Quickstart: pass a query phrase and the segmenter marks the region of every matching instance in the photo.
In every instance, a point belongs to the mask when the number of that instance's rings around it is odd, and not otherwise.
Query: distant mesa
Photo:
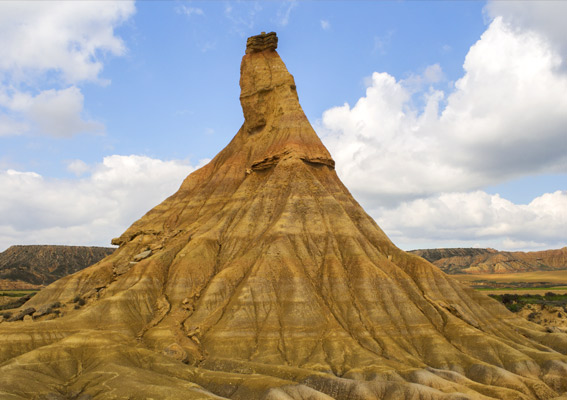
[[[561,249],[529,252],[516,252],[498,251],[493,249],[473,248],[457,248],[414,250],[411,253],[421,256],[447,273],[452,274],[498,274],[537,271],[567,270],[567,246]]]
[[[0,290],[33,289],[44,287],[58,279],[76,272],[99,261],[114,252],[115,248],[84,246],[38,245],[14,245],[0,253]]]
[[[519,318],[493,299],[465,287],[422,258],[398,249],[352,196],[337,176],[331,156],[313,129],[300,106],[295,81],[275,50],[276,36],[272,33],[252,37],[242,58],[240,84],[244,123],[233,139],[211,162],[185,178],[178,191],[155,207],[114,240],[120,247],[98,263],[54,282],[8,316],[22,320],[0,323],[0,392],[4,398],[153,398],[157,399],[370,400],[387,399],[452,400],[501,399],[506,400],[555,399],[567,390],[567,336]]]

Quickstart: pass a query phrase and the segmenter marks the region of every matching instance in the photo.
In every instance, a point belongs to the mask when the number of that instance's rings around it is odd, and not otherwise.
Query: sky
[[[565,247],[567,243],[567,29],[567,1],[525,1],[136,1],[0,1],[0,251],[17,244],[107,245],[143,214],[177,190],[184,177],[204,165],[228,144],[244,121],[239,101],[239,69],[247,37],[275,30],[279,38],[278,52],[296,80],[300,101],[307,116],[335,160],[337,173],[358,201],[399,248],[480,247],[527,251]]]

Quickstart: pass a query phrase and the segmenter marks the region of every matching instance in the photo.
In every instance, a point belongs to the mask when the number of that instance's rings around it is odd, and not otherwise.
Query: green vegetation
[[[492,294],[489,296],[504,304],[511,312],[517,312],[523,309],[527,304],[540,305],[542,308],[546,306],[563,307],[564,311],[567,312],[567,294],[558,294],[550,291],[546,293],[543,296],[539,294],[518,294],[506,293],[501,295],[499,294]]]
[[[5,310],[17,308],[21,306],[25,303],[39,291],[36,290],[16,290],[12,291],[0,291],[0,294],[3,296],[13,298],[13,300],[0,305],[0,310]]]
[[[489,287],[491,286],[481,287],[476,286],[472,286],[475,290],[482,291],[519,291],[528,289],[541,290],[567,290],[566,286],[532,286],[500,287]]]
[[[33,296],[40,290],[1,290],[0,292],[0,296],[13,297],[21,297],[29,294]]]

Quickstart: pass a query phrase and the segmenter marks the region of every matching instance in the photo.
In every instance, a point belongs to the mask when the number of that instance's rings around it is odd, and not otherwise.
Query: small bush
[[[506,304],[506,306],[510,311],[515,312],[519,312],[522,308],[522,306],[521,305],[517,303],[512,303],[514,304]]]
[[[81,299],[81,297],[77,295],[73,300],[72,302],[75,303],[79,302]]]
[[[82,306],[86,304],[86,303],[85,299],[81,298],[80,298],[77,303],[80,306]]]
[[[7,319],[11,317],[12,315],[12,313],[10,312],[5,312],[1,314],[5,319]]]

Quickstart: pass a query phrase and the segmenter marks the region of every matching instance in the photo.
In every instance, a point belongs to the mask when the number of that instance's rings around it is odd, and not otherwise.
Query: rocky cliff
[[[187,177],[177,192],[154,208],[113,241],[121,247],[95,265],[57,281],[45,288],[0,325],[0,393],[6,398],[49,398],[270,399],[333,399],[356,400],[387,399],[552,399],[567,391],[567,337],[516,317],[495,300],[466,288],[423,259],[398,249],[357,203],[335,173],[334,162],[312,128],[299,105],[295,83],[275,49],[275,40],[264,34],[252,39],[241,64],[241,101],[245,121],[233,140],[208,164]]]
[[[508,252],[491,249],[471,248],[455,248],[416,250],[409,252],[424,258],[440,268],[445,272],[451,274],[467,274],[508,273],[547,270],[567,270],[567,246],[561,249],[532,252]]]
[[[47,285],[60,278],[78,271],[99,261],[113,252],[115,248],[80,246],[36,245],[15,245],[0,253],[0,290],[15,289],[26,289],[39,288]]]

